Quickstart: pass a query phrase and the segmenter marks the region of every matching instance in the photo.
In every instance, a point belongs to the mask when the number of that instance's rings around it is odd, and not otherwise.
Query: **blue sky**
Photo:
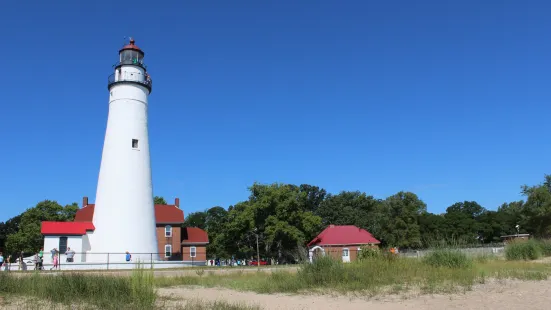
[[[503,202],[520,199],[520,185],[540,183],[551,166],[549,136],[546,131],[550,112],[551,39],[550,1],[313,1],[149,1],[115,2],[100,0],[77,4],[73,1],[6,1],[0,13],[1,62],[0,129],[0,220],[8,219],[46,198],[67,204],[87,195],[94,201],[108,110],[107,80],[125,36],[134,36],[142,50],[155,85],[150,100],[150,140],[155,193],[170,201],[180,196],[185,214],[218,205],[226,207],[248,197],[247,187],[255,181],[314,184],[334,193],[344,190],[359,190],[383,199],[401,190],[415,191],[427,204],[430,212],[441,212],[456,201],[475,200],[491,210]]]

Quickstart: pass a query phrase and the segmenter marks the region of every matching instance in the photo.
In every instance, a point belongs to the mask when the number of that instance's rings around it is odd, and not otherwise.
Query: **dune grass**
[[[437,249],[420,259],[415,258],[397,257],[393,255],[373,255],[351,263],[343,263],[327,257],[318,258],[313,264],[308,263],[293,271],[283,269],[275,270],[271,273],[238,271],[221,275],[210,271],[198,271],[195,275],[155,278],[151,270],[138,268],[133,271],[131,276],[96,275],[83,273],[45,273],[21,274],[6,272],[0,273],[0,296],[21,297],[50,302],[55,305],[90,305],[98,309],[148,309],[163,308],[162,301],[157,299],[156,288],[179,285],[193,285],[209,287],[223,287],[236,290],[264,293],[346,293],[355,292],[365,295],[375,295],[381,293],[397,293],[410,290],[419,291],[423,293],[444,293],[470,290],[474,285],[483,283],[489,279],[546,280],[551,274],[551,265],[521,260],[509,260],[499,259],[492,255],[474,256],[467,256],[456,250]],[[182,309],[258,309],[252,306],[219,302],[188,301],[182,304]]]
[[[423,257],[423,262],[428,265],[436,268],[441,267],[456,268],[468,268],[472,266],[473,260],[464,253],[458,250],[450,249],[438,249],[429,253]]]
[[[20,276],[6,272],[0,273],[0,294],[8,296],[22,296],[65,305],[78,304],[91,304],[103,309],[151,309],[157,298],[154,285],[154,279],[152,273],[137,268],[130,277],[115,277],[107,275],[89,275],[77,273],[42,274],[36,272],[30,275]]]
[[[505,253],[506,259],[511,260],[534,260],[539,259],[542,257],[547,257],[551,256],[551,240],[543,240],[532,239],[525,241],[514,241],[506,245],[505,249]]]
[[[396,292],[414,289],[427,293],[441,292],[443,293],[470,290],[473,285],[484,283],[488,278],[532,280],[545,280],[551,273],[551,266],[547,264],[499,260],[492,256],[470,258],[454,251],[440,250],[421,259],[382,256],[367,258],[357,262],[346,264],[327,258],[321,258],[312,264],[305,264],[295,273],[283,271],[276,271],[271,274],[257,273],[219,275],[209,274],[199,277],[188,276],[156,278],[155,282],[157,286],[194,285],[209,287],[222,287],[238,290],[252,291],[260,293],[297,293],[317,291],[327,291],[345,293],[353,291],[374,294],[391,291]]]

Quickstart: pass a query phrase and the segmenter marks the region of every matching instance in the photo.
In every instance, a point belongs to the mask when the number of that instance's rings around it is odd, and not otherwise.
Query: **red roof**
[[[89,204],[78,210],[77,211],[75,215],[74,222],[92,222],[94,211],[95,204]]]
[[[180,224],[184,222],[184,215],[183,210],[179,209],[176,205],[155,205],[155,215],[157,224]],[[88,205],[78,210],[75,216],[74,222],[92,222],[95,206],[95,204],[88,204]]]
[[[375,244],[380,244],[380,241],[374,238],[372,234],[365,230],[352,225],[339,226],[335,225],[330,225],[308,244],[308,246],[319,245],[319,246],[328,245],[352,245]]]
[[[183,238],[182,244],[190,244],[205,243],[209,243],[209,241],[207,232],[199,228],[193,227],[187,227],[182,229],[182,240]]]
[[[41,225],[41,233],[44,235],[85,235],[87,231],[93,231],[95,228],[92,222],[63,222],[43,221]]]
[[[130,39],[129,44],[125,45],[120,51],[126,50],[129,49],[138,51],[142,53],[144,52],[139,48],[139,47],[135,45],[135,41],[134,39]]]
[[[155,215],[157,224],[172,223],[184,223],[184,215],[183,211],[174,205],[155,205]]]

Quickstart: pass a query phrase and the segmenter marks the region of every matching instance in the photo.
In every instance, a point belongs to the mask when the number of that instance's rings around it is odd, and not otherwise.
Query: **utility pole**
[[[259,250],[259,246],[258,235],[257,228],[254,229],[254,231],[256,236],[256,240],[257,256],[257,267],[259,271],[260,269],[260,261]]]

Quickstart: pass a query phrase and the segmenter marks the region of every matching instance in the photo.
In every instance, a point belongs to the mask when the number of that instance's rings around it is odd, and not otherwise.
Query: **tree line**
[[[401,191],[385,199],[379,199],[360,191],[343,191],[337,194],[328,193],[322,188],[312,185],[272,184],[266,185],[255,183],[249,189],[249,198],[226,209],[217,205],[207,210],[188,214],[184,226],[199,227],[207,231],[210,243],[207,248],[208,255],[214,257],[255,257],[256,237],[258,236],[262,256],[286,260],[296,260],[307,257],[306,244],[329,224],[358,226],[369,231],[386,246],[415,249],[444,245],[468,245],[501,242],[501,236],[527,232],[535,237],[548,238],[551,234],[551,176],[546,174],[544,182],[534,186],[521,185],[521,192],[526,200],[502,203],[496,210],[488,210],[475,201],[465,201],[454,203],[442,214],[428,213],[426,204],[414,193]]]
[[[183,227],[200,227],[208,232],[210,243],[207,248],[208,257],[255,257],[257,237],[259,243],[261,255],[283,261],[304,259],[307,255],[306,244],[329,224],[358,226],[369,231],[386,246],[394,246],[402,248],[424,248],[448,243],[467,244],[500,242],[500,236],[521,233],[528,233],[536,237],[549,237],[551,233],[551,175],[546,175],[543,183],[533,186],[520,186],[525,200],[504,203],[495,210],[486,209],[474,201],[457,202],[450,206],[441,214],[428,213],[426,204],[414,193],[402,191],[384,199],[379,199],[360,191],[343,191],[337,194],[332,194],[317,186],[305,184],[298,185],[277,183],[271,184],[256,183],[249,187],[249,198],[226,208],[216,206],[207,210],[188,214]],[[43,245],[40,229],[40,221],[72,221],[78,208],[76,203],[64,206],[54,201],[47,200],[0,224],[0,247],[10,252],[24,251],[33,253]],[[155,196],[155,203],[166,204],[164,198]]]

